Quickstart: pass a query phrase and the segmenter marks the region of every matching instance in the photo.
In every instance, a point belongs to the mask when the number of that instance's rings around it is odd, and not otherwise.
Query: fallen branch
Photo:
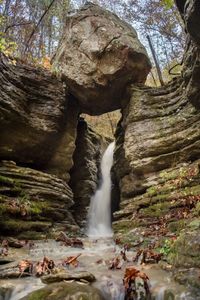
[[[24,22],[20,23],[17,23],[8,25],[5,29],[4,32],[5,33],[11,28],[20,26],[24,26],[29,25],[34,23],[32,22]]]
[[[78,261],[77,258],[80,257],[81,254],[76,255],[78,256],[71,256],[66,259],[63,261],[63,265],[66,265],[64,266],[69,265],[70,265],[70,264],[74,266],[75,267],[79,266],[78,265]]]

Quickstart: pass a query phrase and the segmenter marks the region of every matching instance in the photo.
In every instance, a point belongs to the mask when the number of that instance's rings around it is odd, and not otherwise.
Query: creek
[[[86,270],[94,274],[96,278],[96,282],[92,284],[101,290],[107,300],[124,300],[124,294],[123,279],[125,268],[129,265],[133,265],[132,262],[124,264],[119,270],[109,270],[106,261],[111,259],[120,253],[120,248],[114,243],[112,239],[100,239],[96,240],[87,238],[83,239],[84,249],[67,247],[59,244],[59,243],[52,240],[36,242],[32,250],[21,249],[13,251],[10,255],[10,257],[16,260],[29,259],[35,261],[42,260],[43,257],[46,256],[52,259],[56,262],[72,255],[82,254],[78,259],[79,263],[77,268],[70,266],[69,271],[81,271]],[[146,273],[150,279],[150,287],[153,299],[158,300],[172,299],[181,300],[196,300],[189,293],[185,291],[185,287],[178,284],[173,281],[170,273],[160,269],[158,265],[148,265],[142,266],[133,264],[139,269]],[[0,280],[0,286],[10,286],[13,293],[3,300],[19,300],[32,291],[45,286],[39,278],[31,277],[25,278]],[[127,257],[131,260],[135,253],[132,251],[127,251]]]
[[[196,300],[189,293],[185,291],[185,287],[174,282],[170,273],[160,269],[158,265],[152,264],[142,265],[133,263],[133,257],[137,254],[133,250],[126,253],[128,261],[123,263],[119,269],[115,270],[109,269],[108,264],[113,258],[120,255],[121,248],[115,243],[112,237],[110,202],[111,196],[111,179],[110,172],[113,161],[113,154],[115,145],[113,141],[107,148],[102,158],[101,165],[102,180],[99,188],[92,198],[89,211],[88,222],[87,238],[82,238],[83,248],[77,248],[67,247],[53,240],[41,241],[35,242],[31,249],[24,249],[10,250],[9,258],[19,262],[22,260],[41,261],[44,256],[55,261],[56,265],[62,262],[66,257],[80,255],[78,259],[79,262],[76,268],[71,264],[66,268],[71,271],[87,271],[91,273],[95,276],[96,280],[92,285],[99,289],[107,300],[124,300],[124,291],[123,278],[126,267],[133,266],[146,273],[150,280],[150,290],[152,295],[152,299],[157,300]],[[2,298],[0,294],[0,300],[19,300],[31,292],[45,286],[40,279],[35,277],[29,277],[25,278],[0,280],[0,288],[4,286],[9,287],[11,292]]]
[[[90,237],[96,238],[103,237],[110,237],[113,235],[111,223],[111,188],[112,184],[111,179],[110,172],[113,162],[113,155],[115,144],[113,141],[108,147],[105,152],[102,158],[101,163],[101,172],[102,178],[100,186],[97,190],[95,194],[91,199],[89,211],[88,222],[89,224],[87,234]]]

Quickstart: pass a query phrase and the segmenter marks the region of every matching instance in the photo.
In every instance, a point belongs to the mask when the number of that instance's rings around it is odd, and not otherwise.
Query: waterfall
[[[101,167],[102,181],[100,187],[91,199],[88,217],[88,228],[87,235],[90,237],[111,237],[113,234],[111,224],[111,185],[112,185],[110,172],[113,162],[113,155],[115,144],[113,141],[108,147],[105,152],[102,158],[101,163]]]

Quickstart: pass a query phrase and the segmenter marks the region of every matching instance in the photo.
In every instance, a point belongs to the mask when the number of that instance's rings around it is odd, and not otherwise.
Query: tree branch
[[[34,29],[32,31],[27,41],[26,46],[24,51],[24,55],[25,54],[29,46],[29,42],[30,42],[34,34],[42,21],[45,16],[48,12],[52,6],[54,4],[55,0],[52,0],[51,2],[40,18]]]
[[[9,25],[5,28],[4,33],[6,33],[10,28],[14,27],[23,26],[31,24],[33,24],[33,22],[24,22],[26,23],[22,22],[24,23],[18,23]]]

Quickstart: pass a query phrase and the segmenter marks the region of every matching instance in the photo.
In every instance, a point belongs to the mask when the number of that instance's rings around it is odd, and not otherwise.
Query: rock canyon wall
[[[115,212],[113,225],[116,232],[122,234],[123,239],[130,230],[139,230],[141,235],[145,231],[148,237],[179,235],[171,261],[176,264],[176,257],[181,256],[184,260],[186,256],[193,267],[200,257],[196,247],[193,253],[188,252],[190,240],[199,235],[200,189],[199,161],[200,157],[200,53],[199,30],[200,10],[198,1],[176,1],[185,25],[187,37],[187,47],[182,74],[163,87],[155,88],[143,86],[151,66],[146,51],[139,41],[133,28],[111,13],[104,10],[96,5],[88,4],[77,12],[69,15],[63,36],[53,59],[53,72],[18,62],[14,65],[12,60],[0,55],[0,184],[0,217],[1,235],[15,235],[28,238],[51,236],[61,230],[67,231],[78,230],[78,224],[82,226],[86,218],[89,201],[98,184],[100,159],[105,148],[109,142],[87,126],[86,122],[80,117],[81,112],[96,115],[121,108],[122,116],[115,134],[116,144],[112,174],[114,184],[112,206],[115,211],[119,205],[119,210]],[[178,250],[181,244],[183,248]]]
[[[178,237],[171,255],[171,262],[178,265],[191,266],[195,267],[199,266],[199,254],[191,249],[193,235],[196,239],[199,248],[199,234],[200,173],[199,169],[200,163],[200,112],[199,108],[200,98],[200,59],[199,26],[200,14],[199,1],[177,1],[181,11],[186,30],[187,49],[184,56],[182,74],[163,87],[157,88],[151,88],[133,85],[129,90],[130,102],[122,108],[122,117],[116,132],[116,145],[114,169],[120,192],[120,209],[115,214],[114,228],[117,232],[121,231],[123,239],[127,232],[137,229],[143,237],[158,243],[163,239],[172,236]]]
[[[96,188],[99,175],[99,163],[101,155],[108,142],[89,128],[83,120],[78,121],[82,112],[97,115],[121,107],[122,96],[128,84],[133,83],[144,83],[150,68],[150,62],[147,56],[146,51],[139,41],[133,28],[113,14],[95,5],[87,4],[76,13],[70,14],[67,20],[65,30],[57,51],[53,59],[53,72],[17,61],[16,62],[0,53],[0,125],[1,129],[0,142],[0,164],[1,234],[17,234],[22,236],[29,232],[31,237],[37,236],[43,236],[42,233],[52,234],[57,230],[69,230],[69,228],[77,228],[72,212],[80,225],[85,220],[90,199]]]

